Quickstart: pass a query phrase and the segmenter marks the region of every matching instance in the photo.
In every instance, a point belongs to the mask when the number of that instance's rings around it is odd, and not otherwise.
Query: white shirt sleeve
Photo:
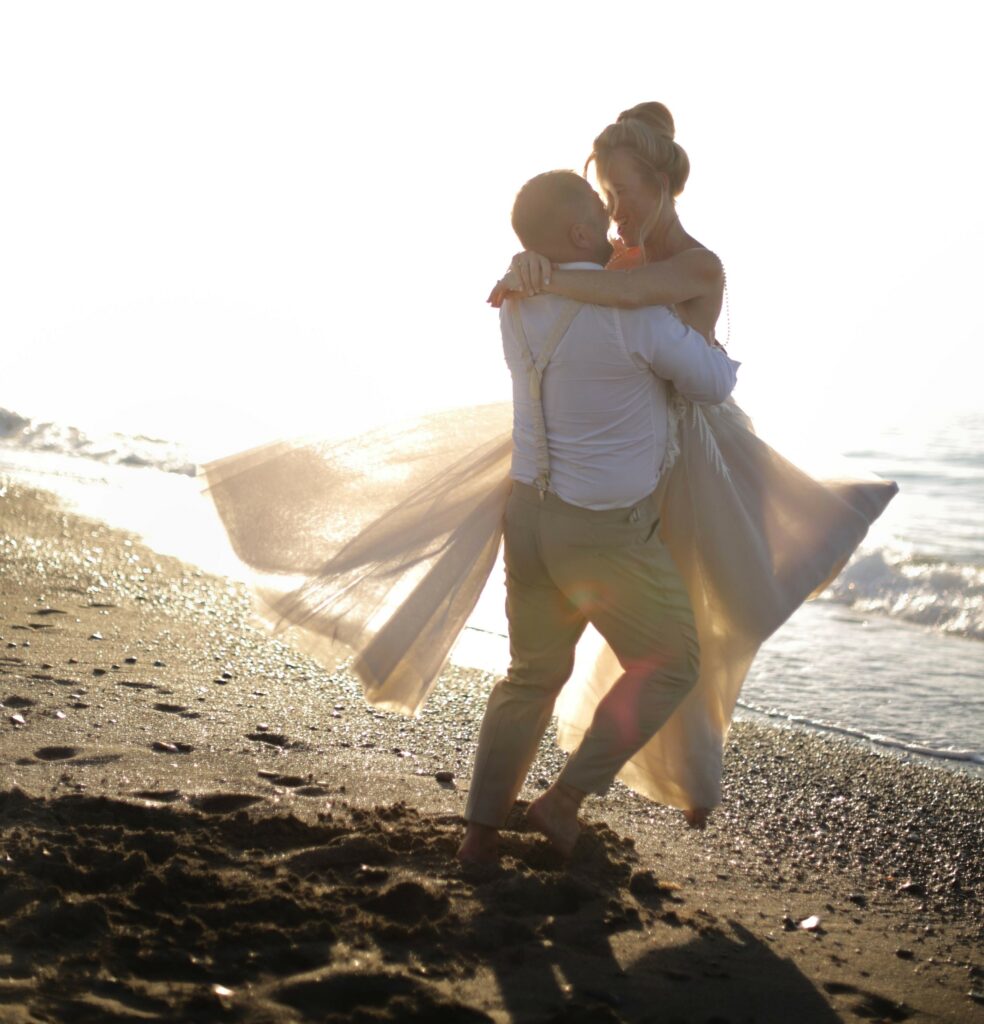
[[[702,335],[682,322],[678,317],[665,307],[645,307],[633,310],[615,310],[617,327],[627,351],[633,358],[640,359],[659,377],[671,381],[683,396],[695,402],[714,404],[722,402],[730,395],[736,383],[736,373],[739,363],[731,359],[721,348],[709,345]]]

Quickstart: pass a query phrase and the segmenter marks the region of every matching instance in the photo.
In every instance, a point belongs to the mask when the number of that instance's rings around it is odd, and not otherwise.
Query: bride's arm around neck
[[[665,259],[628,270],[601,274],[586,270],[553,270],[549,284],[544,284],[543,291],[596,305],[632,308],[655,305],[673,305],[704,296],[721,293],[725,275],[720,260],[712,251],[702,248],[689,248]]]

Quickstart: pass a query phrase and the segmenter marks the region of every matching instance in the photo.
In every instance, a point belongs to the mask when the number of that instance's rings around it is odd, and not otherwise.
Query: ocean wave
[[[961,540],[954,552],[945,556],[901,555],[883,548],[858,554],[819,599],[839,604],[862,614],[883,615],[948,634],[984,641],[984,566],[971,553],[977,545]],[[10,449],[84,458],[105,464],[156,469],[168,473],[194,478],[197,468],[186,449],[176,443],[142,435],[126,435],[121,433],[89,434],[76,427],[35,420],[8,409],[0,408],[0,446]],[[959,549],[968,551],[966,563],[960,558]],[[954,515],[964,507],[950,503]],[[948,524],[951,531],[959,524],[955,519]]]
[[[36,421],[12,411],[0,408],[0,444],[14,449],[81,457],[108,464],[150,468],[185,476],[196,476],[197,468],[185,449],[176,443],[144,436],[131,436],[117,433],[90,435],[75,427]]]
[[[881,548],[857,556],[822,595],[821,600],[842,604],[862,613],[876,613],[974,640],[984,640],[984,567],[976,564],[959,564],[925,556],[898,556]]]

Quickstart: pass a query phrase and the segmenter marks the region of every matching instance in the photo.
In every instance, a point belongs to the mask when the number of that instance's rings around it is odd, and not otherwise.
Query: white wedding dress
[[[203,467],[203,476],[238,557],[255,572],[258,605],[274,628],[295,627],[294,640],[329,666],[351,654],[368,702],[412,715],[424,702],[488,579],[499,548],[511,457],[511,405],[504,403],[435,414],[396,428],[378,430],[341,443],[285,442],[231,456]],[[732,402],[704,407],[676,398],[672,405],[672,464],[663,473],[660,533],[686,583],[696,622],[702,659],[698,684],[657,734],[625,767],[619,777],[631,787],[657,801],[683,809],[712,807],[719,803],[723,747],[739,691],[759,646],[803,601],[828,586],[898,489],[889,481],[817,481],[800,471],[758,438],[745,414]],[[560,744],[569,751],[577,745],[603,695],[622,672],[613,654],[596,633],[589,631],[579,645],[575,672],[557,702]]]

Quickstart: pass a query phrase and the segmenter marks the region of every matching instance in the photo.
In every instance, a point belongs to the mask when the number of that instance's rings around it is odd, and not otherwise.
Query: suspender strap
[[[535,485],[542,498],[549,486],[550,470],[548,442],[542,402],[542,381],[543,375],[556,350],[581,307],[578,302],[567,302],[557,318],[538,357],[534,357],[521,317],[519,301],[514,300],[509,303],[514,332],[519,343],[520,353],[526,367],[536,433],[536,458],[538,474]]]

